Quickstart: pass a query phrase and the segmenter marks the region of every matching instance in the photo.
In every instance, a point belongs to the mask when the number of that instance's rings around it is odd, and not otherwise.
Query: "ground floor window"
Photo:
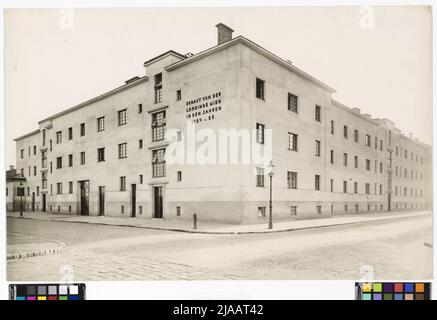
[[[266,215],[266,207],[258,207],[258,216],[261,217],[265,217]]]
[[[317,214],[321,214],[322,212],[322,206],[318,205],[317,207],[316,205],[316,210]]]
[[[291,205],[290,210],[291,215],[297,215],[297,206],[292,206]]]

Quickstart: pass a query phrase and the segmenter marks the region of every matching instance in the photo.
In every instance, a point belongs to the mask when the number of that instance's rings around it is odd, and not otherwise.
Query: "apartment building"
[[[17,169],[25,179],[25,209],[67,214],[169,219],[191,219],[195,212],[199,220],[238,223],[266,220],[269,197],[269,183],[266,164],[245,163],[241,161],[226,163],[190,161],[168,161],[169,149],[174,147],[165,132],[175,132],[175,141],[189,147],[190,143],[197,146],[190,136],[190,125],[217,135],[223,130],[245,130],[255,133],[257,146],[262,150],[271,148],[271,159],[275,167],[272,187],[274,219],[328,217],[333,215],[430,208],[431,204],[431,147],[405,135],[389,119],[376,119],[357,108],[351,108],[332,99],[334,89],[243,36],[232,37],[233,29],[218,23],[218,45],[196,54],[181,54],[171,50],[145,62],[145,75],[127,80],[119,87],[40,121],[37,130],[16,139]],[[269,131],[273,139],[266,139]]]

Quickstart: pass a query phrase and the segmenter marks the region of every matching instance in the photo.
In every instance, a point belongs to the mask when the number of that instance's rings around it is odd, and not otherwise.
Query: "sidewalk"
[[[193,225],[191,221],[132,218],[124,218],[97,216],[80,216],[62,215],[39,212],[24,212],[22,218],[27,219],[58,221],[93,224],[117,226],[143,228],[148,229],[210,234],[240,234],[263,233],[280,232],[345,225],[406,218],[420,216],[431,216],[432,212],[429,210],[424,211],[394,212],[387,212],[341,216],[336,216],[329,218],[305,220],[274,221],[272,230],[267,229],[267,221],[257,224],[231,225],[227,224],[198,222],[198,230],[193,230]],[[20,213],[16,212],[8,212],[6,216],[11,217],[20,218]]]

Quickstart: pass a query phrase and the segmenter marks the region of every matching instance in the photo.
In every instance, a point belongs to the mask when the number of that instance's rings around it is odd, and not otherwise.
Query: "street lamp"
[[[24,182],[20,181],[20,217],[23,217],[23,198],[24,190],[23,183]]]
[[[272,161],[271,160],[268,166],[267,165],[270,184],[270,189],[269,208],[269,218],[268,229],[272,229],[273,228],[272,213],[272,179],[274,174],[273,170],[274,166]]]

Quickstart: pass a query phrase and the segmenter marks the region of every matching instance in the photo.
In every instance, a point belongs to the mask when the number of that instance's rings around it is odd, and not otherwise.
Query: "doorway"
[[[131,217],[136,217],[136,184],[131,184]]]
[[[44,192],[42,195],[42,212],[46,212],[46,195]]]
[[[105,186],[99,186],[99,216],[104,216],[105,212]]]
[[[32,192],[32,211],[35,211],[35,192]]]
[[[162,188],[164,188],[160,186],[158,187],[153,187],[154,192],[154,213],[153,217],[156,218],[162,219],[163,217],[163,199]]]
[[[85,180],[87,181],[79,181],[80,193],[80,214],[83,215],[89,215],[89,180]]]

